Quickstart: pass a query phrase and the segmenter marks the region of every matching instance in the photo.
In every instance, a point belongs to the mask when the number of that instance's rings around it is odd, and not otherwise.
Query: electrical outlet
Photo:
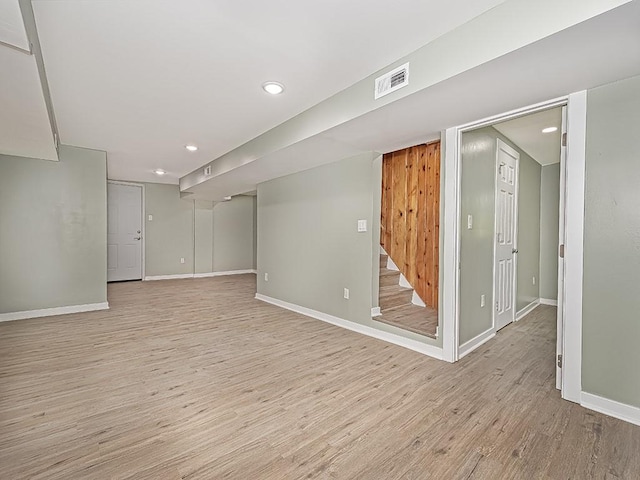
[[[268,274],[269,273],[264,273],[264,281],[267,282],[269,281]]]
[[[180,263],[183,264],[185,263],[185,258],[183,257],[180,258]]]
[[[344,299],[349,299],[349,295],[350,293],[348,288],[344,288]]]
[[[480,302],[480,306],[483,307],[485,306],[486,302],[485,295],[483,295],[485,294],[481,295]]]
[[[150,214],[148,216],[148,221],[152,221],[153,220],[153,216],[154,215]]]
[[[532,280],[533,285],[536,285],[536,277],[534,276],[533,275]]]

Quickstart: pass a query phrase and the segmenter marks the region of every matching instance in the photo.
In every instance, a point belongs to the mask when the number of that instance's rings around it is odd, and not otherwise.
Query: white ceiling
[[[26,33],[18,0],[3,0],[0,4],[0,41],[28,51],[30,50],[29,42]]]
[[[517,145],[542,166],[560,163],[562,108],[557,107],[496,124],[493,126],[499,131]],[[557,131],[550,133],[542,133],[542,128],[557,127]]]
[[[1,68],[0,81],[0,154],[28,157],[51,160],[58,160],[35,57],[28,53],[30,49],[18,0],[1,0],[0,5],[0,43],[0,64]]]
[[[59,131],[61,143],[104,150],[108,153],[108,177],[113,179],[175,183],[182,176],[294,116],[504,1],[498,0],[400,0],[391,3],[366,0],[275,0],[268,2],[261,0],[191,0],[187,1],[129,0],[94,1],[72,0],[32,0]],[[266,80],[278,80],[286,85],[286,94],[271,98],[260,89]],[[200,147],[196,153],[188,153],[183,146],[193,142]],[[169,174],[158,178],[151,171],[161,167]]]
[[[215,176],[186,190],[197,197],[219,200],[226,196],[253,190],[256,184],[281,176],[335,161],[360,153],[371,151],[384,153],[438,138],[443,129],[476,121],[624,78],[640,74],[640,0],[611,11],[467,71],[448,80],[417,92],[281,150],[256,159],[241,167]]]

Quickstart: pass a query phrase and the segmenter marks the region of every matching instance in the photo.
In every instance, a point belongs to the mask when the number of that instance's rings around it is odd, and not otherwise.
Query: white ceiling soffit
[[[199,198],[218,199],[255,188],[255,184],[285,175],[349,157],[358,152],[374,151],[384,153],[438,138],[441,130],[481,119],[621,79],[640,74],[640,2],[633,2],[527,46],[361,116],[294,145],[296,155],[290,155],[287,148],[258,159],[254,159],[238,169],[231,169],[185,191],[196,192]],[[331,151],[317,152],[319,136],[325,142],[333,141]],[[268,158],[270,162],[280,161],[277,169],[271,170],[261,161]]]
[[[53,135],[35,57],[29,53],[29,43],[25,31],[18,0],[2,0],[0,4],[0,43],[0,64],[1,68],[0,81],[0,154],[51,160],[58,159]]]
[[[178,183],[178,178],[287,120],[505,0],[399,0],[392,3],[371,0],[329,1],[254,0],[178,1],[137,0],[85,1],[80,0],[32,1],[62,143],[108,151],[108,177],[114,179]],[[260,85],[271,79],[285,84],[285,94],[273,97],[265,94]],[[195,142],[200,149],[194,153],[186,152],[184,145]],[[157,167],[169,172],[161,178],[151,173]]]
[[[17,48],[26,51],[30,51],[30,44],[25,29],[19,3],[19,0],[2,0],[0,3],[0,42]]]
[[[496,124],[493,127],[508,138],[536,161],[543,166],[560,163],[562,108],[557,107]],[[556,127],[556,131],[548,133],[542,133],[543,128]]]

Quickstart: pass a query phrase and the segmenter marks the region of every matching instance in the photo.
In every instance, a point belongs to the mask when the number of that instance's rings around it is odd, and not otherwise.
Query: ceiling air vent
[[[374,98],[377,99],[401,88],[409,84],[409,63],[407,63],[379,77],[375,81],[375,89]]]

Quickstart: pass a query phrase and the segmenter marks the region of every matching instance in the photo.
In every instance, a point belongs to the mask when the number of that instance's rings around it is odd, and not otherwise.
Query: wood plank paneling
[[[419,148],[410,148],[407,152],[405,188],[405,210],[406,220],[405,228],[406,234],[405,238],[406,246],[406,251],[404,263],[404,267],[405,277],[413,279],[417,278],[416,260],[418,239],[417,234],[418,198],[417,190],[418,186],[417,158],[419,155]]]
[[[428,144],[411,147],[384,155],[383,159],[381,225],[381,245],[427,305],[437,309],[438,303],[439,245],[440,141]]]
[[[392,189],[391,193],[392,203],[391,250],[393,253],[391,257],[398,267],[402,269],[405,263],[407,234],[406,229],[406,170],[406,166],[408,154],[408,149],[393,153],[392,159],[393,168],[392,175]]]

